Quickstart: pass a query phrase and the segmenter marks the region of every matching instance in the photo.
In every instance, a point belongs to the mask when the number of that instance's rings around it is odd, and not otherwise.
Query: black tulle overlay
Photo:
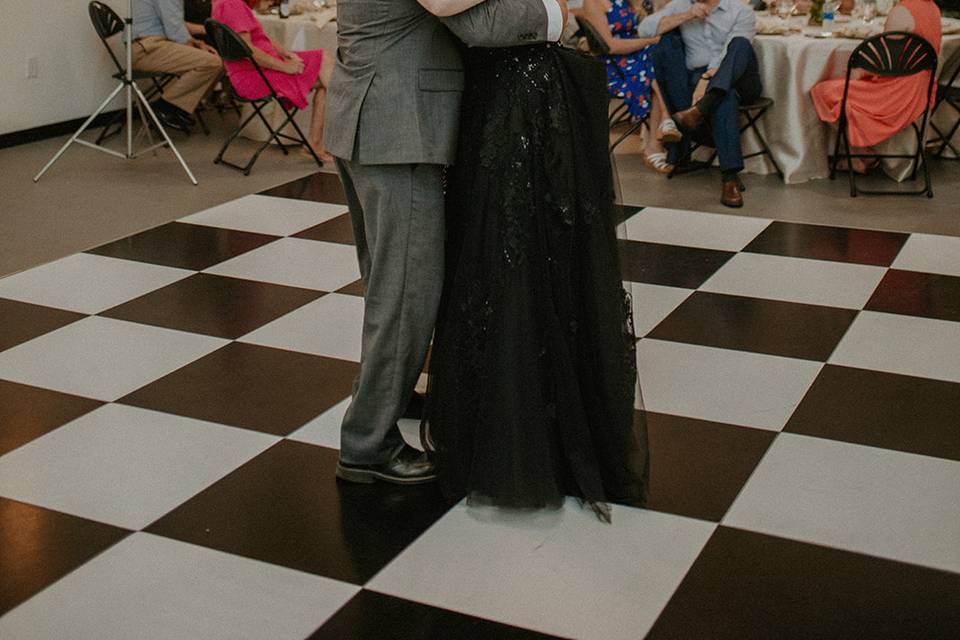
[[[445,289],[430,365],[428,440],[437,455],[443,490],[453,498],[467,496],[476,503],[525,508],[557,507],[566,495],[580,497],[605,518],[607,502],[642,504],[645,495],[648,458],[644,417],[634,410],[637,376],[630,301],[622,287],[617,252],[610,162],[607,150],[605,69],[602,64],[552,44],[509,49],[473,49],[467,52],[467,78],[458,160],[447,176],[447,253]]]

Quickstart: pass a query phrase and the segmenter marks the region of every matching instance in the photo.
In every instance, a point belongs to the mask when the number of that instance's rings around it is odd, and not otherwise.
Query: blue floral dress
[[[638,120],[646,117],[651,107],[651,96],[654,71],[651,56],[654,44],[631,54],[603,56],[607,66],[608,88],[612,96],[623,99],[631,116]],[[611,8],[607,13],[607,20],[614,38],[625,39],[638,38],[637,29],[639,22],[627,0],[611,0]]]

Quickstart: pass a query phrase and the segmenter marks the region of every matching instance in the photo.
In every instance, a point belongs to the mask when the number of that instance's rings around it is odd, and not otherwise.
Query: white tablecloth
[[[812,87],[822,80],[844,76],[848,59],[860,40],[837,38],[821,39],[796,34],[792,35],[757,35],[755,46],[765,95],[776,103],[758,124],[782,171],[786,183],[798,183],[829,176],[828,151],[832,152],[832,145],[836,135],[836,127],[822,123],[817,116],[810,94]],[[883,144],[878,150],[885,153],[913,153],[916,147],[912,129],[907,129]],[[754,173],[774,173],[773,166],[765,157],[747,160],[746,171]],[[945,61],[960,45],[960,36],[945,36],[940,59]],[[885,167],[890,174],[899,179],[904,178],[904,162]],[[759,148],[745,133],[744,152],[748,153]]]
[[[336,20],[327,20],[321,17],[322,27],[318,26],[317,18],[324,15],[320,13],[308,13],[292,16],[287,19],[281,19],[276,14],[271,14],[258,16],[266,34],[287,48],[293,50],[303,50],[322,49],[333,52],[337,46]]]
[[[292,16],[284,20],[275,14],[257,15],[265,31],[268,36],[288,49],[294,51],[320,49],[324,50],[324,55],[335,56],[337,45],[337,27],[335,19],[328,20],[329,15],[311,12]],[[266,140],[268,133],[260,120],[255,118],[244,130],[242,136],[256,140]],[[309,131],[311,119],[313,93],[309,105],[295,116],[295,120],[305,134]],[[273,105],[264,110],[270,120],[275,126],[280,124],[284,116],[281,110]],[[253,110],[246,106],[243,111],[243,118]],[[288,127],[289,131],[283,131],[289,135],[294,135],[293,127]],[[330,10],[334,17],[336,11]]]

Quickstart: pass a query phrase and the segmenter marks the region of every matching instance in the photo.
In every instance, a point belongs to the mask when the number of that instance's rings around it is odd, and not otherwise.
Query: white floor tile
[[[273,235],[285,236],[292,235],[348,212],[347,206],[294,199],[257,195],[250,195],[183,218],[179,222]]]
[[[960,238],[956,237],[915,233],[911,235],[891,266],[898,269],[950,275],[960,277]]]
[[[135,533],[0,619],[0,637],[13,639],[40,638],[69,638],[76,640],[170,639],[239,640],[303,640],[360,590],[356,586],[148,534]]]
[[[347,398],[288,436],[288,439],[339,450],[340,446],[341,428],[344,416],[350,403],[350,398]],[[410,445],[422,450],[423,446],[420,441],[420,421],[412,419],[399,419],[398,425],[405,440]]]
[[[359,362],[361,353],[361,343],[364,303],[362,298],[334,293],[322,297],[261,327],[240,339],[243,342]]]
[[[803,397],[822,367],[821,363],[789,358],[649,339],[643,339],[638,345],[639,378],[646,410],[772,430],[781,430]]]
[[[630,240],[650,242],[729,251],[738,251],[742,249],[770,224],[770,220],[682,210],[648,207],[630,218],[626,223],[626,237]]]
[[[880,267],[759,254],[739,253],[718,270],[700,289],[705,291],[818,305],[855,309],[862,309],[886,273],[886,268]]]
[[[0,457],[0,494],[6,497],[130,529],[141,529],[277,442],[279,438],[250,431],[111,403]]]
[[[212,274],[325,291],[335,291],[359,279],[360,275],[355,250],[353,246],[294,238],[284,238],[221,263],[205,271]]]
[[[956,382],[960,382],[960,323],[912,316],[865,311],[860,313],[830,358],[830,363]]]
[[[180,269],[83,253],[79,253],[5,278],[0,281],[0,297],[89,314],[95,314],[190,276],[195,272]]]
[[[599,522],[595,516],[570,499],[561,511],[515,512],[456,506],[368,584],[369,589],[564,637],[610,640],[643,638],[714,530],[714,524],[666,514],[615,506],[612,526]]]
[[[94,316],[84,319],[0,353],[0,378],[101,400],[113,401],[227,344],[227,340]]]
[[[631,293],[635,330],[637,336],[642,337],[651,331],[693,293],[693,290],[634,282],[623,283]]]
[[[346,398],[316,418],[307,423],[289,435],[288,439],[339,450],[341,427],[344,416],[350,403],[351,398]]]
[[[779,434],[724,519],[724,524],[956,572],[960,570],[960,462],[790,434]]]

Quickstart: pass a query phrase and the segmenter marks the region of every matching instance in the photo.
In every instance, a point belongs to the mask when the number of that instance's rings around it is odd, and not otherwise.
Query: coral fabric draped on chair
[[[851,79],[847,104],[850,144],[856,147],[870,147],[881,143],[909,125],[921,116],[927,104],[926,90],[929,85],[928,71],[910,76],[900,77],[883,77],[872,75]],[[941,44],[941,13],[933,0],[904,0],[899,4],[910,12],[914,21],[913,33],[929,41],[939,55]],[[820,120],[827,122],[839,121],[844,89],[845,78],[825,80],[813,87],[811,95]]]

